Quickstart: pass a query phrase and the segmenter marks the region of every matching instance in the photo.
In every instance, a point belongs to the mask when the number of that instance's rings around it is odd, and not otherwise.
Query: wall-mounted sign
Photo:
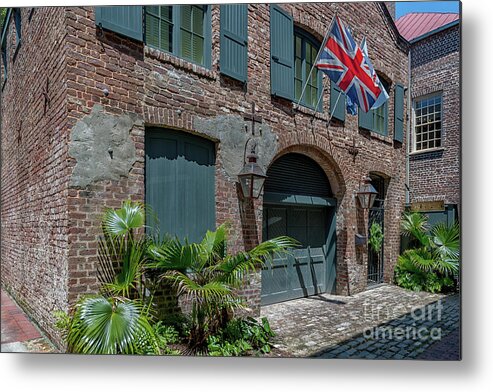
[[[424,201],[420,202],[417,202],[411,203],[411,210],[414,211],[443,211],[445,210],[444,201]]]

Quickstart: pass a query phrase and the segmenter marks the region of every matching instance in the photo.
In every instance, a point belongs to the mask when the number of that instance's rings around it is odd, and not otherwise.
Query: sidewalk
[[[12,299],[2,287],[1,292],[1,339],[0,352],[22,352],[26,353],[42,352],[44,353],[55,352],[54,348],[51,344],[40,332],[29,319],[25,313],[21,309]]]

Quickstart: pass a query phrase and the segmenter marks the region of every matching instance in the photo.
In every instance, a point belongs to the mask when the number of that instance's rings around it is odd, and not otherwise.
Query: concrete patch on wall
[[[100,105],[95,105],[91,113],[78,122],[72,130],[69,151],[69,155],[77,160],[70,181],[70,187],[84,187],[99,180],[117,180],[122,176],[127,176],[136,159],[136,149],[130,135],[133,126],[143,126],[143,121],[137,115],[129,114],[115,116],[104,112]]]
[[[243,120],[243,117],[236,115],[222,115],[212,118],[206,118],[194,117],[193,126],[195,130],[220,141],[219,152],[223,166],[227,176],[233,181],[236,181],[237,177],[243,166],[244,162],[245,145],[252,136],[251,131],[251,122]],[[272,161],[278,150],[278,144],[277,137],[269,126],[265,124],[255,124],[256,134],[248,146],[249,150],[253,142],[257,144],[256,152],[259,157],[258,162],[261,167],[266,171],[268,166]],[[260,128],[262,132],[260,136],[259,132]]]

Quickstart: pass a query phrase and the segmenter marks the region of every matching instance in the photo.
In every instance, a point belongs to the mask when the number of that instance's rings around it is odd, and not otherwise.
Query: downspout
[[[406,164],[405,187],[405,201],[406,205],[410,205],[410,190],[409,186],[410,174],[410,165],[409,160],[411,149],[410,137],[411,131],[412,112],[411,101],[411,84],[412,80],[411,75],[411,63],[412,57],[411,55],[412,51],[410,46],[408,54],[408,70],[407,97],[408,119],[406,129]]]

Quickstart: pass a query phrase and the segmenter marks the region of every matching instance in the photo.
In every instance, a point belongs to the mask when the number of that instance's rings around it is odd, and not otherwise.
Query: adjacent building
[[[440,222],[451,223],[458,220],[460,209],[460,155],[461,133],[460,54],[460,15],[456,13],[409,13],[398,19],[396,24],[401,34],[410,44],[411,125],[408,166],[409,174],[409,196],[408,201],[412,209],[421,211],[427,214],[431,225]]]
[[[297,238],[303,245],[294,254],[253,275],[243,293],[253,307],[324,292],[346,295],[366,290],[369,283],[390,282],[399,249],[399,222],[405,203],[408,58],[408,43],[401,37],[384,2],[332,3],[91,7],[10,8],[2,35],[1,172],[1,235],[2,283],[49,334],[56,339],[52,311],[66,308],[82,294],[97,291],[97,240],[102,212],[129,198],[146,202],[156,211],[159,231],[194,241],[222,222],[231,223],[230,250],[253,248],[258,242],[282,234]],[[346,114],[343,96],[321,72],[310,71],[332,18],[337,13],[350,27],[357,43],[366,37],[371,59],[391,98],[380,109],[354,116]],[[249,151],[255,146],[259,164],[268,176],[258,199],[244,196],[237,180]],[[382,226],[385,240],[380,258],[370,254],[361,238],[367,235],[369,219]],[[373,211],[362,209],[356,195],[368,175],[379,193]],[[436,92],[422,90],[416,97]]]

